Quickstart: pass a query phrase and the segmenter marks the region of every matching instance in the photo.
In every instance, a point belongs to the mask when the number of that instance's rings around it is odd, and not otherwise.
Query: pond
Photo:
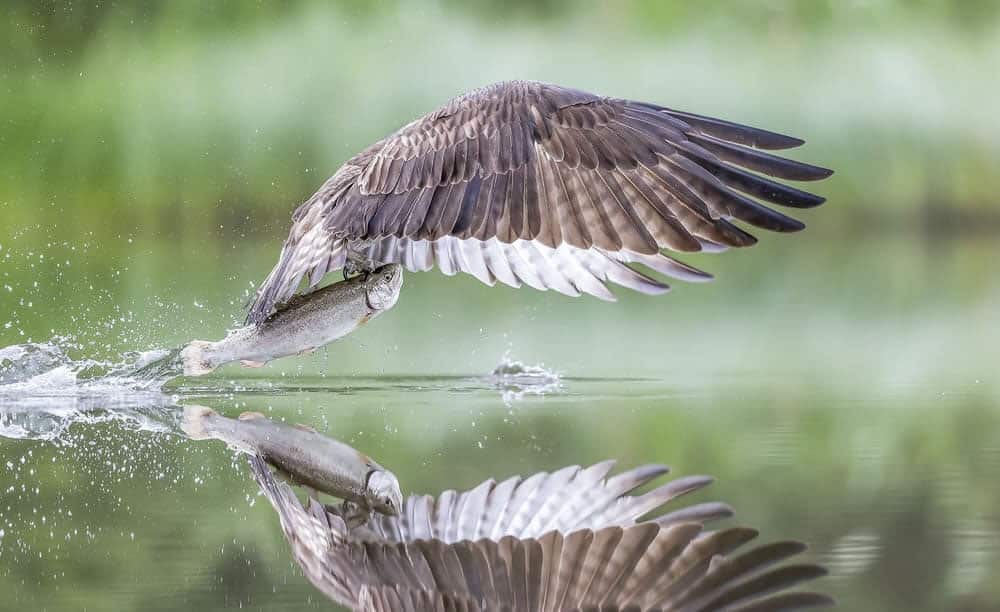
[[[397,474],[406,493],[470,487],[485,479],[616,458],[622,468],[653,462],[672,465],[674,475],[711,474],[717,482],[691,499],[728,501],[737,511],[727,523],[757,527],[762,541],[797,539],[810,544],[809,559],[827,565],[831,575],[816,583],[849,610],[996,609],[1000,601],[1000,395],[996,375],[1000,346],[1000,285],[988,240],[948,238],[929,248],[921,235],[843,243],[776,238],[749,251],[698,260],[720,277],[712,285],[678,285],[672,295],[656,298],[623,294],[618,304],[478,285],[474,279],[408,274],[398,306],[370,326],[317,354],[278,361],[259,371],[228,367],[204,379],[182,378],[141,390],[106,375],[133,352],[174,347],[193,338],[217,338],[239,318],[247,281],[266,269],[276,248],[247,248],[234,239],[206,245],[121,240],[50,242],[39,229],[4,243],[0,346],[45,345],[54,352],[26,367],[21,348],[0,357],[0,546],[0,609],[95,610],[330,609],[330,603],[308,584],[292,561],[272,507],[260,496],[243,459],[218,441],[188,441],[178,427],[182,405],[201,404],[231,416],[253,409],[279,420],[306,424],[370,453]],[[542,385],[506,386],[487,376],[506,359],[541,365],[561,376]]]

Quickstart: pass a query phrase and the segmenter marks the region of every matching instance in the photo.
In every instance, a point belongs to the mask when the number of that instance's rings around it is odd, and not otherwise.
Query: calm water
[[[696,499],[727,501],[738,511],[732,522],[759,527],[764,540],[794,538],[810,543],[812,557],[833,571],[820,585],[850,610],[991,610],[1000,604],[1000,395],[994,368],[1000,353],[997,280],[989,241],[955,241],[928,248],[917,238],[845,245],[795,240],[702,261],[722,278],[712,285],[686,286],[659,300],[626,295],[615,305],[530,292],[485,288],[468,279],[408,275],[399,306],[376,323],[325,352],[252,371],[232,367],[204,380],[180,379],[157,391],[132,392],[88,379],[107,369],[124,351],[167,348],[194,337],[217,338],[238,314],[245,283],[266,268],[274,252],[215,245],[210,257],[189,245],[55,243],[19,238],[4,246],[7,264],[0,282],[0,346],[58,339],[74,361],[46,380],[0,393],[0,610],[98,610],[329,609],[329,603],[310,587],[293,564],[272,509],[259,496],[242,460],[218,442],[190,442],[176,429],[181,405],[197,402],[232,416],[247,409],[306,424],[360,447],[395,471],[407,493],[469,487],[487,478],[615,458],[624,466],[663,461],[679,475],[705,473],[718,480]],[[539,393],[497,388],[485,377],[509,350],[512,357],[560,371],[562,382]]]

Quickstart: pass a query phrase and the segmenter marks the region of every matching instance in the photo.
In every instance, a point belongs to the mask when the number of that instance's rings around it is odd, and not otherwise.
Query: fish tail
[[[211,437],[206,427],[205,420],[209,417],[217,415],[215,411],[207,407],[193,404],[184,407],[183,418],[181,425],[182,430],[193,440],[201,440]]]
[[[206,355],[206,350],[212,346],[212,342],[198,340],[194,340],[185,346],[180,353],[184,376],[201,376],[212,372],[216,367]]]

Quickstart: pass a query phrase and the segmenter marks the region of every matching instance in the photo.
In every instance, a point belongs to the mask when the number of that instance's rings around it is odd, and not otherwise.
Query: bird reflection
[[[733,515],[730,507],[720,502],[701,503],[670,509],[665,507],[679,497],[709,485],[710,477],[692,476],[659,483],[644,493],[635,492],[670,472],[664,465],[649,465],[615,473],[613,461],[497,481],[490,479],[467,491],[409,496],[397,513],[373,513],[365,524],[352,524],[337,509],[321,503],[311,492],[303,503],[288,483],[276,479],[268,462],[258,454],[250,454],[251,473],[276,511],[295,559],[309,580],[333,601],[357,610],[690,610],[790,610],[830,605],[833,600],[822,594],[794,590],[797,585],[826,574],[822,567],[793,560],[806,546],[792,540],[752,546],[758,531],[744,527],[706,530],[705,523]]]

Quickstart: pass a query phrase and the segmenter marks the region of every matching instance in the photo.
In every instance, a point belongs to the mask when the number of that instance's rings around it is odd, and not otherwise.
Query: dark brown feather
[[[723,161],[772,176],[789,180],[804,181],[812,181],[824,179],[833,174],[832,170],[784,158],[706,135],[692,133],[687,136],[691,142],[679,144],[680,148],[687,150],[699,145]],[[698,155],[703,158],[711,158],[703,154]]]

